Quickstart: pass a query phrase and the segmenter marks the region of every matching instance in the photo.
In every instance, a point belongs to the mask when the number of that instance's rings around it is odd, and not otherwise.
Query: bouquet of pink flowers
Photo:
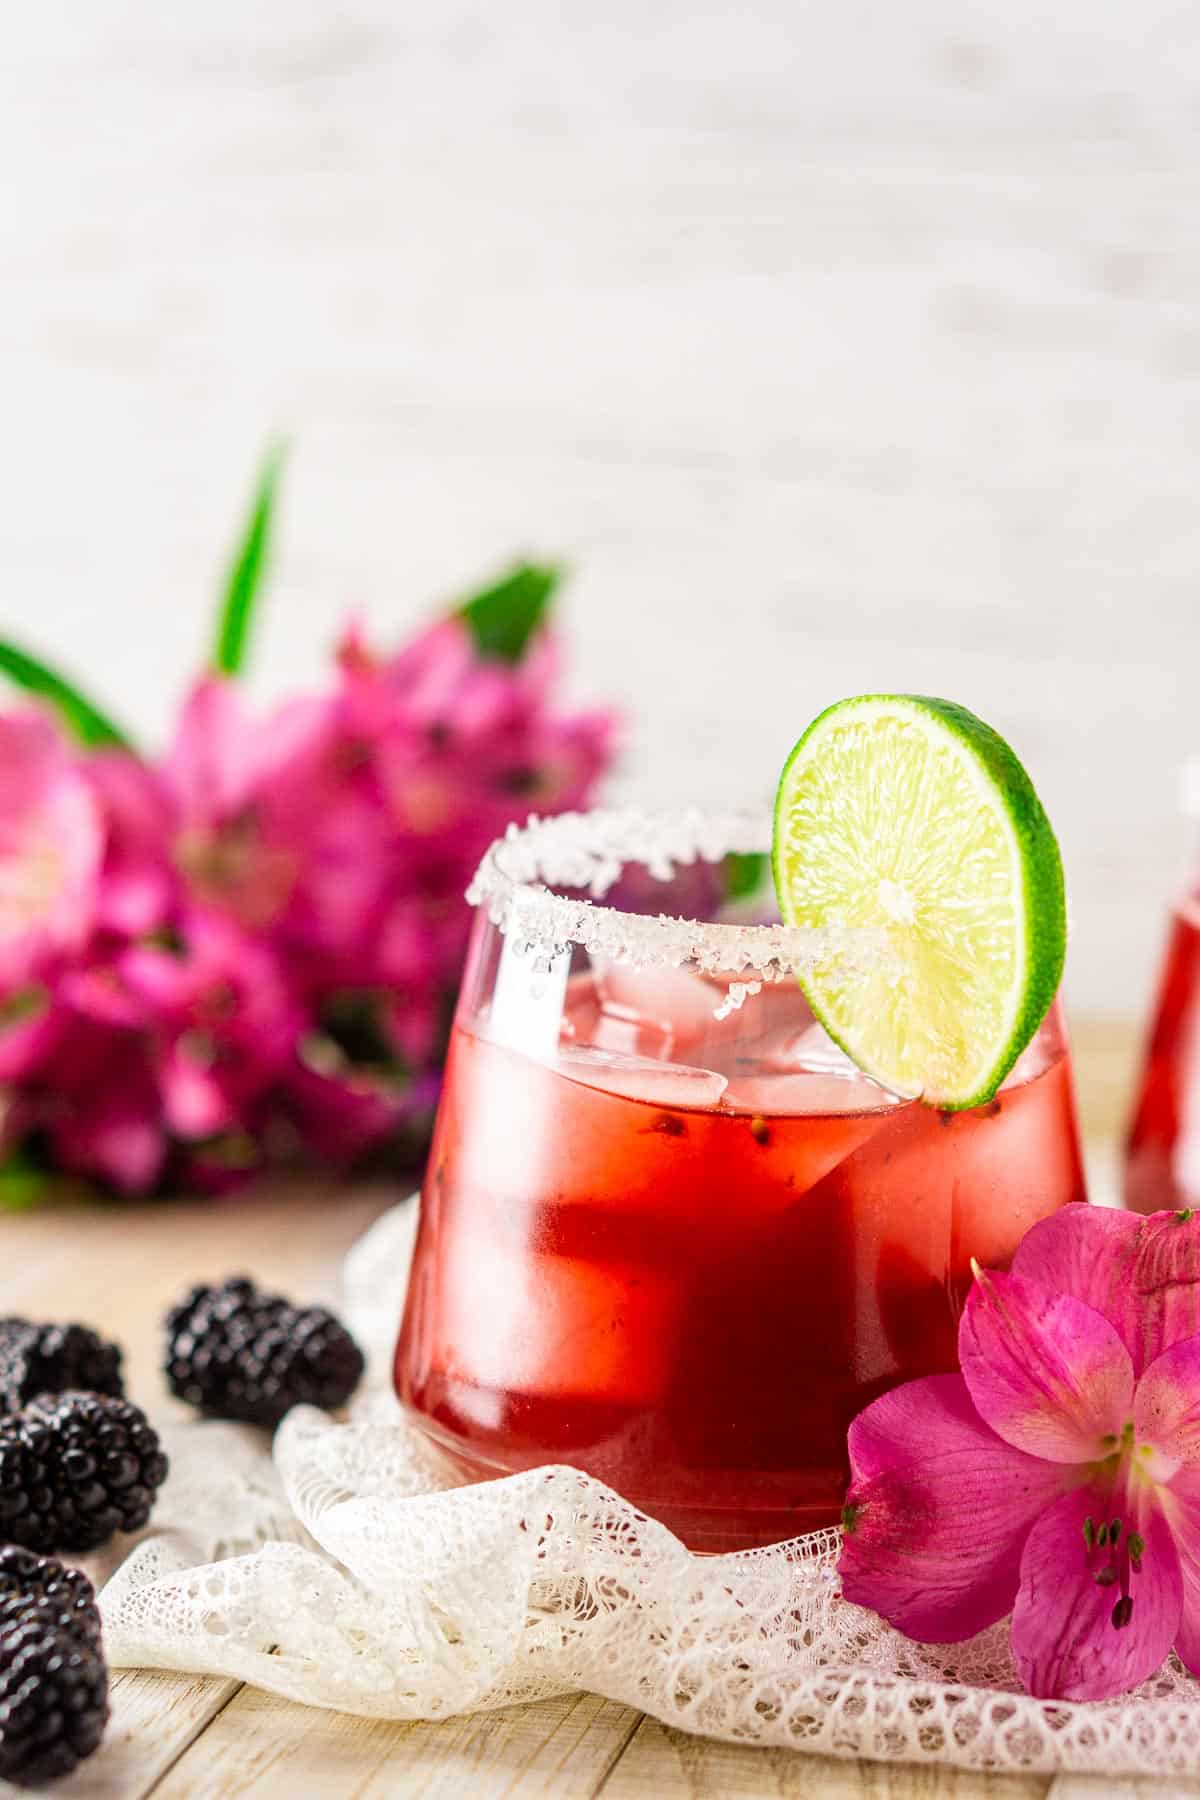
[[[222,1190],[267,1167],[300,1157],[347,1166],[376,1151],[418,1151],[429,1123],[469,923],[463,892],[487,843],[515,817],[582,806],[611,758],[615,721],[609,712],[563,714],[551,706],[560,657],[546,620],[557,571],[524,564],[432,624],[396,654],[378,655],[353,626],[343,638],[328,688],[253,717],[236,687],[265,558],[279,467],[269,459],[223,601],[214,662],[187,694],[172,744],[158,761],[140,755],[114,723],[61,677],[11,643],[0,642],[0,667],[37,702],[0,716],[0,1071],[5,1159],[0,1202],[36,1199],[50,1173],[68,1172],[131,1194],[171,1188]]]

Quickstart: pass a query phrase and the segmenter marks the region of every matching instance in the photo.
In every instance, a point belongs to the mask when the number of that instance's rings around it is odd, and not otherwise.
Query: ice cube
[[[599,1016],[600,1005],[592,970],[586,970],[571,976],[568,982],[563,1015],[560,1026],[560,1037],[567,1042],[590,1042]]]
[[[439,1138],[457,1205],[475,1208],[481,1237],[495,1230],[488,1218],[495,1212],[513,1221],[517,1231],[529,1205],[583,1205],[636,1213],[649,1209],[692,1213],[695,1189],[683,1166],[710,1153],[711,1132],[721,1124],[715,1105],[702,1095],[718,1094],[723,1081],[697,1081],[705,1072],[687,1068],[681,1071],[687,1085],[671,1080],[670,1066],[650,1061],[648,1070],[627,1058],[595,1056],[564,1045],[558,1054],[575,1059],[573,1073],[561,1062],[543,1066],[466,1032],[457,1032],[452,1046],[440,1116]],[[639,1098],[653,1077],[671,1090],[670,1099],[648,1108],[646,1118],[633,1117],[615,1068],[622,1063],[638,1086]],[[664,1114],[679,1104],[692,1107],[681,1131],[662,1124]]]
[[[725,1076],[708,1069],[619,1053],[599,1047],[562,1045],[559,1051],[557,1066],[564,1075],[577,1082],[613,1094],[667,1107],[712,1108],[720,1100],[728,1084]]]
[[[634,1010],[609,1001],[599,1009],[590,1033],[590,1043],[598,1049],[632,1057],[668,1059],[675,1046],[675,1035],[671,1029],[654,1020],[648,1019]]]
[[[789,1025],[742,1046],[738,1063],[753,1063],[755,1072],[765,1074],[813,1074],[860,1082],[868,1079],[819,1024],[813,1022],[797,1028]]]
[[[627,1267],[486,1245],[474,1234],[458,1234],[448,1243],[440,1280],[437,1310],[437,1358],[446,1372],[481,1386],[550,1396],[575,1395],[591,1399],[643,1404],[660,1398],[673,1370],[680,1298],[677,1282],[641,1267]]]
[[[863,1113],[887,1110],[904,1103],[850,1065],[854,1079],[849,1079],[841,1072],[833,1073],[811,1070],[800,1073],[779,1073],[733,1078],[724,1095],[724,1106],[768,1118]]]
[[[815,1021],[800,1025],[787,1024],[739,1045],[733,1078],[724,1098],[725,1105],[739,1111],[771,1116],[810,1116],[878,1111],[899,1104],[896,1098],[864,1074]]]
[[[711,984],[691,971],[676,967],[644,969],[611,962],[597,972],[597,989],[603,1009],[614,1009],[623,1017],[635,1017],[671,1036],[678,1045],[699,1037],[712,1028],[714,1012],[725,996]]]

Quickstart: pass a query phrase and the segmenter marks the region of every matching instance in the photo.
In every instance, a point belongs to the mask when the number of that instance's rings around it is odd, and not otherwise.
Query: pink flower
[[[352,1165],[377,1144],[392,1135],[404,1120],[419,1115],[422,1083],[408,1090],[403,1097],[387,1093],[366,1073],[344,1068],[325,1074],[298,1057],[273,1099],[272,1123],[286,1122],[303,1152],[335,1167]]]
[[[113,984],[98,973],[65,977],[56,993],[45,996],[32,1016],[5,1032],[0,1076],[13,1085],[5,1111],[5,1140],[13,1144],[32,1136],[44,1142],[56,1166],[135,1195],[153,1188],[165,1166],[168,1146],[149,1042],[131,1021],[135,1014]]]
[[[961,1373],[911,1382],[876,1400],[850,1427],[852,1480],[844,1516],[843,1593],[919,1640],[946,1642],[968,1637],[1012,1611],[1012,1650],[1027,1690],[1038,1696],[1096,1699],[1123,1693],[1154,1673],[1173,1646],[1189,1669],[1200,1674],[1200,1219],[1187,1212],[1143,1216],[1074,1206],[1035,1226],[1021,1242],[1010,1274],[979,1272],[958,1332]]]
[[[8,992],[35,976],[46,957],[73,950],[85,940],[92,926],[103,841],[98,809],[77,761],[54,721],[46,713],[23,711],[0,716],[0,988]]]
[[[90,1081],[62,1091],[63,1103],[49,1125],[48,1136],[59,1166],[92,1180],[100,1179],[119,1192],[139,1196],[153,1189],[162,1174],[168,1151],[153,1074],[139,1045],[109,1039],[109,1058],[125,1049],[120,1066],[102,1056],[98,1034],[95,1043],[95,1073]]]
[[[106,932],[131,937],[145,936],[163,927],[178,899],[179,882],[170,857],[175,814],[168,791],[156,771],[131,753],[116,748],[93,751],[82,764],[83,772],[94,794],[103,824],[105,843],[96,908],[96,924]]]
[[[0,1151],[14,1146],[130,1193],[189,1182],[220,1189],[298,1151],[345,1163],[386,1142],[412,1148],[427,1128],[470,921],[463,893],[486,846],[515,816],[585,804],[611,753],[612,719],[552,710],[558,651],[545,628],[536,629],[515,658],[480,651],[473,630],[457,616],[435,624],[392,658],[376,658],[352,632],[326,691],[253,715],[231,678],[206,674],[190,691],[169,754],[155,766],[116,746],[75,751],[43,713],[0,714]]]
[[[515,816],[585,805],[611,754],[615,726],[609,714],[557,715],[548,704],[558,656],[549,633],[539,633],[517,665],[481,659],[462,620],[451,617],[432,626],[391,659],[375,658],[353,630],[342,646],[338,685],[324,697],[289,704],[256,721],[230,683],[210,676],[193,688],[164,772],[179,815],[177,854],[192,896],[267,938],[296,990],[316,1010],[347,989],[377,989],[391,997],[385,1014],[393,1050],[413,1069],[438,1052],[447,995],[457,981],[470,921],[462,896],[485,849]]]
[[[395,827],[415,843],[445,835],[441,846],[470,877],[488,844],[517,815],[565,811],[585,804],[613,754],[617,723],[611,713],[556,714],[548,698],[560,671],[560,650],[551,632],[541,631],[516,665],[479,658],[463,620],[449,617],[430,627],[391,659],[373,659],[357,632],[350,633],[341,651],[346,726],[369,746],[379,774],[380,789]]]
[[[181,1141],[205,1139],[241,1127],[249,1110],[289,1066],[306,1020],[269,949],[220,916],[196,912],[185,918],[181,953],[139,945],[124,951],[115,967],[121,994],[140,1014],[140,1021],[149,1036],[164,1125]]]
[[[192,911],[181,918],[182,940],[179,951],[143,944],[119,946],[106,961],[93,957],[62,969],[29,1009],[0,1032],[0,1079],[13,1086],[5,1128],[11,1142],[35,1133],[46,1141],[58,1165],[130,1193],[147,1192],[169,1171],[186,1180],[191,1172],[180,1156],[201,1145],[209,1162],[230,1165],[224,1139],[243,1140],[273,1093],[290,1077],[306,1014],[293,998],[268,948],[253,941],[229,920]]]
[[[176,858],[196,900],[228,911],[250,930],[270,930],[285,916],[300,878],[313,818],[319,816],[332,796],[313,780],[330,741],[331,705],[321,700],[289,703],[259,721],[247,713],[235,684],[213,675],[198,681],[185,703],[175,740],[163,766],[163,777],[178,816]]]

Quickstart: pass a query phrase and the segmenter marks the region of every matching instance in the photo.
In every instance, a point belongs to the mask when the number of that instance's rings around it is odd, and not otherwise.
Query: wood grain
[[[214,1721],[202,1739],[155,1790],[155,1800],[231,1800],[253,1794],[256,1800],[288,1800],[300,1793],[308,1800],[379,1800],[402,1792],[410,1800],[457,1800],[468,1793],[475,1800],[526,1800],[552,1795],[558,1800],[592,1800],[638,1724],[637,1712],[590,1695],[567,1696],[524,1707],[458,1718],[437,1725],[376,1723],[290,1705],[255,1690],[245,1689]]]
[[[1045,1776],[1003,1777],[949,1769],[849,1762],[774,1749],[752,1749],[690,1737],[645,1716],[602,1791],[604,1800],[695,1800],[804,1800],[819,1794],[822,1800],[1042,1800],[1050,1783]]]
[[[1200,1778],[1193,1779],[1176,1777],[1157,1779],[1150,1777],[1118,1777],[1103,1775],[1075,1775],[1058,1776],[1050,1788],[1047,1800],[1188,1800],[1189,1796],[1200,1795]]]

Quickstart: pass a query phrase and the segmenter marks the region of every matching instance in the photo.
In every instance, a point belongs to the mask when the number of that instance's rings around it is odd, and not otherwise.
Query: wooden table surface
[[[297,1706],[230,1680],[124,1670],[114,1677],[112,1719],[102,1749],[54,1793],[102,1800],[232,1800],[236,1796],[371,1800],[392,1795],[493,1800],[531,1797],[680,1800],[821,1796],[831,1800],[1029,1800],[1200,1793],[1200,1784],[1115,1783],[1104,1779],[987,1776],[950,1770],[847,1763],[780,1750],[739,1747],[689,1738],[621,1705],[584,1694],[435,1724],[381,1723]],[[132,1395],[153,1412],[170,1409],[158,1369],[161,1315],[175,1292],[190,1282],[243,1269],[303,1298],[335,1299],[341,1255],[395,1194],[312,1185],[301,1191],[256,1195],[220,1205],[185,1204],[10,1216],[0,1222],[0,1311],[94,1322],[111,1330],[126,1347]],[[1112,1127],[1128,1056],[1127,1033],[1097,1031],[1082,1035],[1076,1050],[1091,1132]]]

